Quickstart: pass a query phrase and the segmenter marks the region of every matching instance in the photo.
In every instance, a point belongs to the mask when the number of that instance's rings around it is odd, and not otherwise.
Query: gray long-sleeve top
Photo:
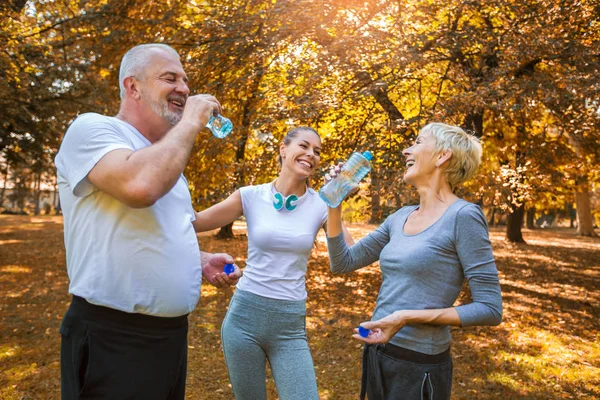
[[[474,302],[456,307],[462,326],[485,325],[498,325],[502,318],[502,302],[498,274],[493,255],[485,217],[478,206],[463,200],[456,200],[434,224],[418,234],[410,235],[404,233],[404,225],[408,217],[418,206],[404,207],[388,217],[382,225],[351,247],[347,246],[341,234],[328,240],[331,269],[333,273],[349,273],[379,260],[382,274],[382,282],[372,320],[378,320],[399,310],[414,310],[437,309],[452,307],[460,293],[464,279],[468,280]],[[437,354],[449,349],[451,337],[449,325],[415,324],[401,328],[389,343],[426,354]]]

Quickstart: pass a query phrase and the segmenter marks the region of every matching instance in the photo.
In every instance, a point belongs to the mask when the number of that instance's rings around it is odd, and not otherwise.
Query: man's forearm
[[[130,176],[138,182],[148,182],[148,190],[151,191],[151,197],[159,199],[172,189],[184,170],[188,162],[195,140],[197,132],[193,126],[186,124],[183,121],[166,134],[165,137],[156,143],[143,149],[133,152],[128,158],[127,162],[130,166],[131,170]]]

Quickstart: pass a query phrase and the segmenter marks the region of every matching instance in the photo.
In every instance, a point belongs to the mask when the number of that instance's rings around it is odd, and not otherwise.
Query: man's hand
[[[204,128],[211,116],[215,116],[220,113],[222,109],[220,104],[214,96],[206,94],[199,94],[187,98],[180,123],[185,124],[190,124],[197,132]]]
[[[209,283],[218,288],[228,287],[236,285],[242,275],[242,272],[237,265],[235,265],[233,257],[224,253],[217,253],[213,254],[209,253],[202,253],[202,274]],[[228,275],[223,271],[224,267],[226,263],[234,264],[235,271]]]

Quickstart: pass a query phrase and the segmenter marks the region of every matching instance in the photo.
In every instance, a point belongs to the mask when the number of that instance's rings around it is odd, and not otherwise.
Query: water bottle
[[[224,267],[224,273],[228,275],[234,272],[235,270],[235,268],[233,264],[227,263]]]
[[[207,126],[211,131],[215,137],[219,138],[223,138],[230,134],[233,128],[233,126],[230,120],[218,114],[215,118],[214,114],[208,121]]]
[[[336,208],[353,188],[357,186],[359,183],[367,174],[371,169],[371,165],[370,161],[373,156],[368,150],[362,153],[354,152],[347,161],[338,175],[320,189],[319,194],[328,206],[332,208]]]

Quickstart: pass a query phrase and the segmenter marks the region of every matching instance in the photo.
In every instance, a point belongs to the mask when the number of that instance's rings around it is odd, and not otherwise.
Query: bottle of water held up
[[[211,131],[215,137],[220,138],[224,138],[232,132],[233,126],[230,120],[218,114],[217,116],[212,115],[209,121],[208,120],[207,126]]]
[[[371,165],[370,161],[373,156],[368,150],[362,153],[354,152],[346,162],[337,176],[321,188],[319,192],[320,197],[324,200],[327,205],[332,208],[336,208],[354,187],[356,187],[359,183],[368,173],[371,169]]]

